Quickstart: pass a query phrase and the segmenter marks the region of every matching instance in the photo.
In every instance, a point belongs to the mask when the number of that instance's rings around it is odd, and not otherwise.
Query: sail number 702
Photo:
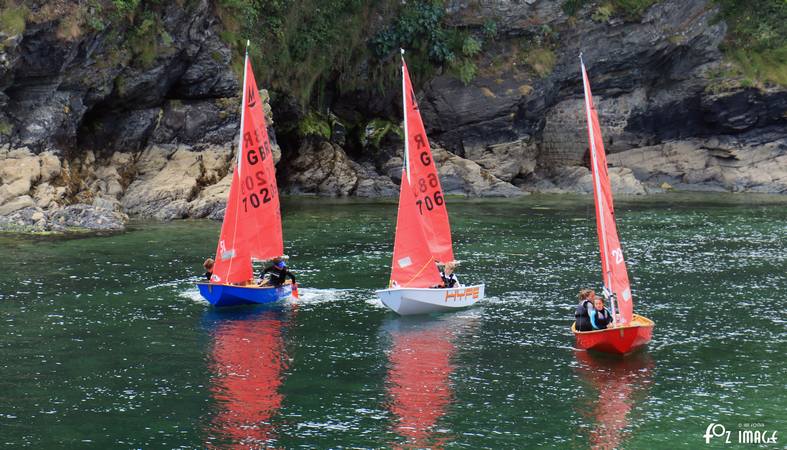
[[[241,189],[243,197],[242,201],[244,208],[244,212],[248,212],[248,206],[250,203],[253,208],[258,208],[262,202],[262,204],[272,201],[271,192],[268,187],[261,187],[258,192],[252,192],[248,195],[245,193],[252,190],[255,188],[255,177],[256,181],[257,187],[266,186],[267,182],[264,175],[261,171],[256,171],[254,179],[252,176],[246,176],[243,183],[241,183]]]

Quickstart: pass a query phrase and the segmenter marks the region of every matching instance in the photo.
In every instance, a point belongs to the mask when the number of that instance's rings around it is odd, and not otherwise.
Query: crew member
[[[204,274],[205,278],[209,281],[210,281],[213,273],[214,261],[212,258],[208,258],[204,261],[203,266],[206,272]]]
[[[578,294],[579,302],[575,309],[576,331],[592,331],[593,327],[590,318],[590,311],[593,310],[593,305],[590,300],[595,297],[594,291],[589,289],[581,289]]]
[[[441,272],[441,276],[443,283],[441,287],[444,288],[462,287],[458,280],[454,272],[457,264],[454,260],[445,264],[443,270]]]
[[[596,296],[594,300],[594,306],[593,310],[589,312],[589,316],[591,324],[594,330],[606,329],[611,322],[613,321],[611,312],[605,308],[603,298]]]
[[[293,274],[287,269],[285,261],[279,257],[273,260],[273,265],[264,270],[261,275],[261,280],[259,284],[261,286],[280,286],[285,283],[288,277],[294,285],[296,280]]]

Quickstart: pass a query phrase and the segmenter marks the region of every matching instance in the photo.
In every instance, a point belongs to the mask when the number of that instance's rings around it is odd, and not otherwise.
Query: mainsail
[[[402,55],[404,124],[406,137],[404,155],[405,171],[414,196],[412,200],[417,207],[417,212],[421,219],[425,236],[430,250],[436,261],[444,263],[454,260],[449,220],[443,192],[423,123],[420,114],[405,61]]]
[[[631,323],[633,311],[633,301],[626,266],[615,223],[613,202],[605,152],[596,109],[594,106],[588,78],[584,64],[580,56],[584,88],[586,113],[587,117],[593,187],[596,215],[596,220],[602,267],[602,279],[606,290],[613,294],[617,300],[620,315],[619,324]]]
[[[237,162],[233,175],[216,255],[212,281],[223,283],[237,283],[249,280],[253,277],[251,259],[268,259],[283,255],[283,242],[279,201],[272,153],[262,104],[247,51],[245,60],[244,83],[242,101],[241,126]]]

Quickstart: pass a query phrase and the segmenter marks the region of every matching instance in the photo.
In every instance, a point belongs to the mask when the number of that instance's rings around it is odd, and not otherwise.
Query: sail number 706
[[[433,195],[433,197],[427,196],[424,197],[422,201],[421,199],[416,200],[416,204],[418,205],[420,214],[423,215],[423,207],[425,206],[428,211],[432,211],[436,206],[440,206],[444,204],[444,199],[440,191],[436,191]]]

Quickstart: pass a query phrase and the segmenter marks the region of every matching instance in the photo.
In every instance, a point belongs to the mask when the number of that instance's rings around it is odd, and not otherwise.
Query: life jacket
[[[588,312],[588,306],[592,307],[590,301],[585,300],[575,308],[575,313],[576,327],[577,331],[592,331],[593,329]]]
[[[606,307],[599,311],[597,309],[595,320],[596,324],[600,329],[604,329],[612,322],[612,318],[611,314]]]
[[[447,276],[444,272],[441,272],[441,277],[445,287],[448,288],[458,287],[458,280],[456,276],[452,273],[453,274]]]

